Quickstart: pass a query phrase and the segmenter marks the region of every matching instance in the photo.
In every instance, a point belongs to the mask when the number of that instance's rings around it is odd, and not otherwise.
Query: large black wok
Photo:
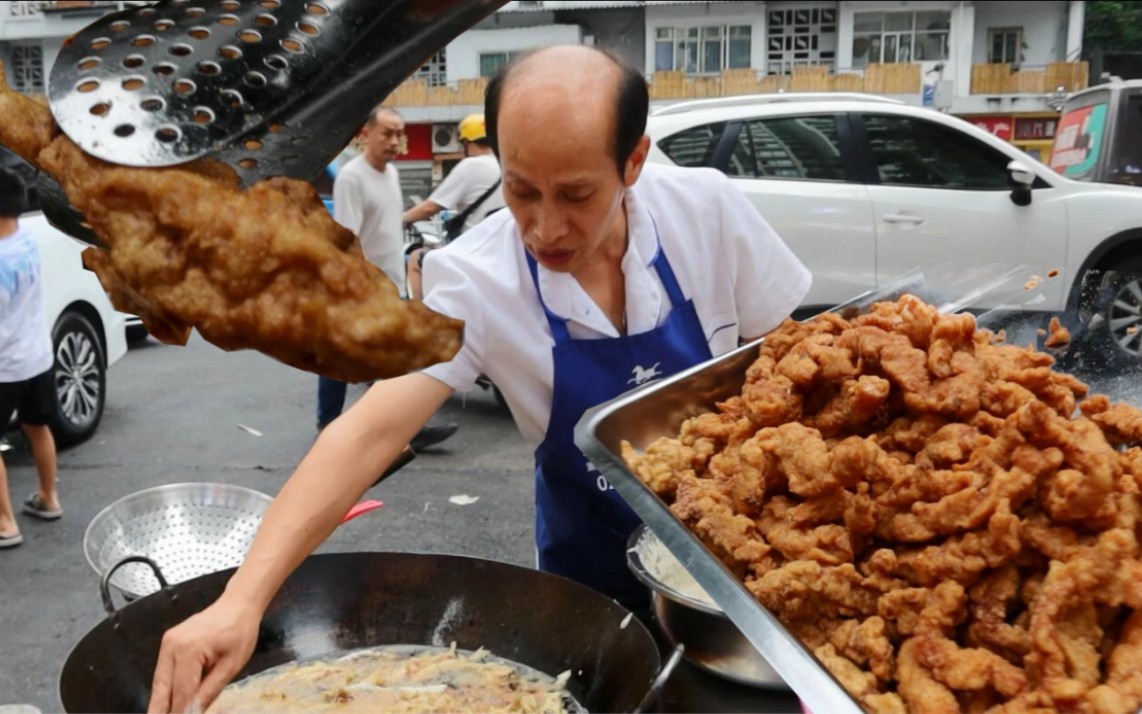
[[[661,666],[655,640],[639,620],[611,599],[572,581],[557,576],[503,563],[457,556],[390,553],[349,553],[312,556],[289,578],[266,612],[255,653],[240,678],[289,661],[384,644],[448,646],[453,641],[462,649],[485,647],[494,654],[553,675],[572,670],[569,692],[591,712],[630,712],[639,708]],[[234,571],[230,569],[166,588],[116,611],[84,637],[71,652],[60,676],[60,699],[66,712],[145,712],[163,632],[214,602]],[[113,609],[104,586],[105,608]]]

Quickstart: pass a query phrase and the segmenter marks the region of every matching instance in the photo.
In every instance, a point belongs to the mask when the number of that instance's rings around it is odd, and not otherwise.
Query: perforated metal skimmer
[[[171,583],[183,582],[202,575],[241,565],[272,499],[268,495],[243,487],[209,483],[187,483],[157,487],[129,495],[107,507],[94,518],[85,533],[84,550],[89,563],[101,575],[127,555],[144,555],[154,560]],[[131,597],[141,597],[159,590],[159,583],[149,568],[140,564],[129,564],[112,575],[111,585]]]
[[[64,132],[88,153],[110,162],[137,167],[163,167],[207,157],[232,165],[245,185],[273,176],[309,179],[323,169],[351,141],[370,112],[404,79],[456,36],[504,4],[502,0],[171,0],[151,6],[133,8],[106,16],[71,38],[61,50],[50,76],[49,98],[53,115]],[[84,230],[74,215],[65,215],[49,189],[49,219],[73,235]]]

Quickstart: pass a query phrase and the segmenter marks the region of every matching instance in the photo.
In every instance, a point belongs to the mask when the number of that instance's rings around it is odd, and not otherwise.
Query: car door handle
[[[900,213],[886,214],[882,216],[882,220],[887,223],[921,224],[925,221],[924,217],[916,214],[905,212]]]

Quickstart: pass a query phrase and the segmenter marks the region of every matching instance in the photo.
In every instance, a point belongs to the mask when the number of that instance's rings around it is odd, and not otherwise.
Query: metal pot
[[[676,567],[684,573],[681,564],[645,525],[641,525],[632,534],[628,542],[628,565],[636,577],[651,590],[652,606],[659,624],[671,642],[685,647],[684,656],[697,666],[738,683],[769,689],[790,689],[751,643],[696,582],[688,582],[684,592],[663,583],[660,575]]]
[[[263,618],[256,648],[240,678],[292,661],[317,658],[380,645],[420,645],[445,647],[454,641],[461,650],[487,649],[496,655],[552,675],[571,670],[567,691],[589,711],[641,711],[652,704],[679,659],[677,651],[663,667],[653,635],[631,613],[607,597],[565,578],[505,563],[457,556],[392,553],[319,554],[306,559],[281,588]],[[168,586],[153,562],[135,555],[120,562],[142,563],[154,569],[162,590],[115,611],[109,584],[115,567],[104,576],[100,588],[109,617],[87,634],[72,650],[60,674],[60,699],[64,712],[139,712],[147,709],[153,673],[164,632],[217,600],[234,570],[216,573]]]

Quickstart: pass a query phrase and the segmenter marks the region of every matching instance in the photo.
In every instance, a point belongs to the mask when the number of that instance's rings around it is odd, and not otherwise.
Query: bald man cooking
[[[452,362],[374,385],[353,408],[326,429],[271,506],[249,554],[216,603],[165,634],[154,680],[150,711],[182,711],[193,702],[207,707],[250,658],[267,604],[291,572],[332,532],[344,514],[454,391],[470,389],[482,373],[500,387],[524,437],[536,447],[536,531],[539,567],[584,583],[632,607],[643,606],[646,594],[625,568],[625,541],[639,520],[573,445],[572,429],[585,411],[647,381],[676,373],[771,331],[796,308],[810,287],[811,276],[746,199],[718,171],[645,165],[651,142],[645,135],[649,92],[641,75],[600,50],[574,46],[548,48],[515,61],[489,82],[485,110],[489,140],[501,163],[506,207],[444,249],[431,253],[425,264],[426,303],[436,311],[466,321],[465,346]]]

